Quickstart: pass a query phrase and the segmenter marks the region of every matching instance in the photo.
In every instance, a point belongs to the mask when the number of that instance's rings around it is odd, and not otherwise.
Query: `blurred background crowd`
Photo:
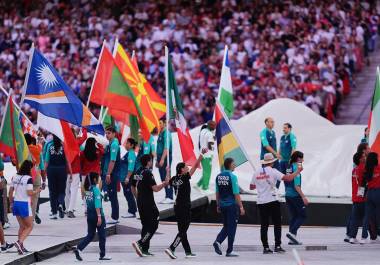
[[[229,57],[235,100],[235,118],[241,117],[272,99],[284,97],[294,99],[305,104],[321,115],[333,120],[340,102],[355,86],[355,77],[369,61],[369,54],[375,49],[380,27],[380,21],[375,1],[250,1],[228,0],[182,1],[178,0],[154,1],[125,1],[117,0],[93,1],[89,0],[71,1],[0,1],[0,83],[7,91],[11,88],[15,91],[17,100],[21,100],[21,91],[27,68],[29,52],[32,42],[55,66],[69,85],[83,101],[87,101],[103,39],[112,47],[116,37],[130,54],[135,49],[140,69],[163,98],[165,93],[164,64],[164,44],[168,45],[173,59],[177,82],[182,97],[186,117],[191,128],[197,126],[212,118],[216,95],[219,85],[224,46],[229,45]],[[32,122],[37,118],[32,109],[25,109]],[[99,111],[95,106],[91,106],[96,116]],[[1,97],[2,109],[5,104],[5,96]]]

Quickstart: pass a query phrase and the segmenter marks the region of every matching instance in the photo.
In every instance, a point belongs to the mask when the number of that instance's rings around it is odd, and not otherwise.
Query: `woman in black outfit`
[[[177,164],[176,169],[176,175],[171,178],[169,184],[173,186],[176,194],[176,199],[174,207],[175,215],[177,220],[178,230],[178,234],[169,248],[164,251],[171,259],[176,259],[177,257],[174,252],[177,246],[182,242],[182,244],[186,254],[186,258],[192,258],[197,256],[192,253],[187,237],[187,231],[189,227],[191,220],[191,188],[190,181],[191,177],[194,173],[199,165],[202,158],[202,154],[200,154],[194,166],[189,170],[189,167],[183,162]]]

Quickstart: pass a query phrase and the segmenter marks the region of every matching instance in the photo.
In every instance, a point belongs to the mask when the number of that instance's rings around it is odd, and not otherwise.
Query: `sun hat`
[[[272,153],[267,153],[264,155],[264,159],[262,161],[261,159],[261,164],[264,165],[274,163],[276,160],[277,162],[277,157],[276,159]]]

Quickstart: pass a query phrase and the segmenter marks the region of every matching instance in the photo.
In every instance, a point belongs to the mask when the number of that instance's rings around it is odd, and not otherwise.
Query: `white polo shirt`
[[[261,168],[256,171],[253,176],[251,181],[251,185],[255,185],[257,190],[258,197],[257,198],[257,204],[264,204],[279,200],[278,199],[277,194],[277,190],[276,185],[277,181],[281,181],[284,175],[284,174],[277,170],[271,167],[264,167],[266,168]]]
[[[201,150],[206,148],[208,149],[208,146],[210,142],[214,143],[214,137],[212,132],[207,128],[204,129],[200,131],[200,142]],[[214,150],[207,150],[209,151],[207,153],[203,154],[203,157],[208,158],[212,157],[213,151]],[[213,146],[215,149],[215,144]]]

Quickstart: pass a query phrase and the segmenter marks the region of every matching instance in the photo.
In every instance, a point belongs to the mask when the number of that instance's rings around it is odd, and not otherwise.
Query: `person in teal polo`
[[[169,156],[169,163],[171,166],[172,160],[172,137],[170,132],[167,132],[166,119],[162,118],[160,121],[160,131],[157,142],[157,156],[156,167],[158,168],[161,180],[161,181],[165,181],[166,175],[167,160],[167,156]],[[165,186],[165,199],[159,203],[168,204],[174,204],[173,195],[173,187],[169,186]],[[168,144],[167,137],[167,133],[169,133],[169,147]]]
[[[153,159],[153,161],[156,156],[156,147],[154,137],[155,136],[158,134],[158,129],[156,128],[155,127],[152,131],[148,142],[145,142],[142,136],[140,131],[140,144],[136,160],[136,164],[135,169],[138,170],[141,166],[141,164],[140,159],[143,155],[148,154],[152,155]]]
[[[124,195],[127,201],[128,205],[128,213],[121,218],[133,218],[136,216],[137,208],[135,198],[132,192],[131,183],[132,178],[135,171],[135,165],[136,157],[135,150],[137,143],[133,138],[128,138],[125,145],[127,152],[121,159],[120,164],[120,181],[122,185]]]
[[[281,155],[280,154],[277,150],[277,142],[275,133],[273,129],[274,127],[274,122],[273,118],[269,117],[267,117],[264,122],[266,127],[261,131],[260,136],[261,144],[261,148],[260,159],[263,160],[266,153],[272,153],[277,159],[281,159]],[[280,169],[280,166],[278,160],[276,160],[273,166],[273,168]],[[281,182],[277,182],[276,186],[278,189]]]
[[[228,247],[226,253],[226,257],[236,257],[239,255],[233,252],[233,245],[235,237],[238,220],[238,215],[244,215],[245,211],[240,197],[240,191],[238,183],[237,176],[232,173],[236,166],[232,158],[226,158],[224,162],[224,166],[225,170],[218,174],[215,181],[216,191],[216,198],[217,210],[222,213],[223,219],[223,227],[213,244],[215,251],[218,255],[222,255],[221,245],[224,240],[228,237]]]
[[[119,215],[119,205],[117,195],[117,189],[118,183],[120,179],[120,148],[118,139],[116,137],[116,129],[112,126],[108,126],[106,129],[106,137],[109,142],[102,160],[102,181],[106,182],[108,196],[111,203],[112,212],[111,213],[111,219],[107,224],[114,224],[118,223]]]
[[[296,149],[297,145],[297,141],[295,136],[292,132],[292,125],[289,123],[285,123],[283,126],[283,130],[284,136],[283,134],[280,140],[280,158],[281,156],[280,163],[280,171],[284,174],[286,174],[286,171],[289,165],[289,162],[292,154]]]

